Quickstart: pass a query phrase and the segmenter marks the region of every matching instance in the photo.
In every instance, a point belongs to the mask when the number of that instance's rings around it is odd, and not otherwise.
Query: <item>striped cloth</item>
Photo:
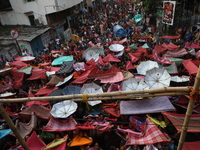
[[[130,133],[128,133],[128,139],[126,143],[126,145],[141,145],[152,144],[162,142],[167,142],[168,140],[165,136],[158,128],[153,122],[148,119],[146,119],[147,125],[146,129],[143,135],[142,136]]]
[[[174,62],[171,62],[168,58],[164,56],[165,57],[159,57],[157,53],[154,53],[152,57],[153,59],[159,63],[164,64],[171,64]]]
[[[167,51],[165,55],[167,57],[181,57],[188,54],[185,48],[182,49],[174,50]]]
[[[180,114],[165,112],[165,111],[161,113],[164,114],[174,125],[176,129],[180,132],[182,131],[182,126],[184,121],[185,115],[186,114]],[[199,134],[200,130],[200,125],[199,127],[200,121],[200,114],[192,114],[188,127],[187,132],[198,132]]]
[[[19,114],[26,115],[31,115],[32,113],[33,111],[35,115],[40,118],[45,119],[49,119],[51,115],[50,114],[50,109],[41,105],[31,105],[31,106],[24,110],[19,113]]]
[[[63,119],[59,119],[51,117],[49,121],[46,126],[43,127],[43,131],[50,131],[48,132],[57,131],[73,131],[77,129],[76,124],[77,126],[77,122],[72,118]]]

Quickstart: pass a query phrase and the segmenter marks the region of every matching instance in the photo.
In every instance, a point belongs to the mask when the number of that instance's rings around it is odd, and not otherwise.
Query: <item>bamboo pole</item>
[[[186,137],[188,127],[190,120],[190,118],[192,114],[194,106],[196,99],[197,98],[195,98],[190,95],[190,99],[186,113],[186,116],[185,116],[182,128],[182,131],[180,137],[178,146],[177,150],[182,150],[183,145]],[[200,68],[199,66],[198,72],[196,76],[196,78],[193,88],[195,91],[199,91],[200,85]]]
[[[93,100],[102,99],[102,97],[106,97],[108,98],[104,100],[114,99],[123,99],[135,98],[146,97],[165,96],[170,96],[166,94],[172,94],[171,96],[174,96],[179,95],[177,94],[185,95],[189,94],[190,90],[191,92],[190,88],[186,87],[162,87],[164,88],[159,88],[143,90],[125,91],[110,92],[104,93],[94,93],[88,94],[88,99],[91,98],[95,99]],[[64,100],[81,99],[83,95],[84,94],[75,94],[71,95],[56,96],[38,97],[32,97],[22,98],[4,99],[0,99],[0,102],[7,103],[17,102],[36,101],[45,101]],[[137,94],[137,95],[130,97],[125,95],[130,95],[132,94]],[[124,96],[123,98],[120,95]],[[118,96],[120,96],[120,98],[119,97],[115,97]],[[114,98],[111,97],[115,96]],[[156,93],[158,94],[155,94]],[[146,94],[148,95],[145,95]],[[98,98],[95,98],[96,97]]]
[[[29,148],[22,137],[21,136],[17,129],[16,128],[14,124],[3,107],[0,105],[0,113],[1,115],[5,120],[8,125],[15,135],[17,139],[18,139],[20,144],[22,145],[25,150],[31,150]]]

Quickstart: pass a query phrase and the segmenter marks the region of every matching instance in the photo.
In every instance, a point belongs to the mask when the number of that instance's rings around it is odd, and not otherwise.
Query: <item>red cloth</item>
[[[178,48],[179,47],[171,42],[167,45],[167,49],[170,50],[177,50]]]
[[[46,70],[45,69],[42,69],[38,70],[34,70],[33,69],[32,74],[27,80],[31,80],[42,79],[46,77]]]
[[[35,131],[33,131],[33,132],[26,142],[26,143],[30,150],[40,150],[45,146],[46,146],[44,142],[38,137]],[[21,146],[19,146],[18,148],[19,150],[23,150],[25,149]]]
[[[146,49],[141,46],[138,48],[139,49],[134,52],[137,53],[145,53],[146,54],[147,53]]]
[[[52,55],[53,54],[60,53],[64,53],[66,51],[64,50],[51,50]]]
[[[16,89],[22,87],[22,83],[24,76],[24,72],[12,71],[10,72],[14,78],[13,88]]]
[[[172,36],[166,35],[161,38],[168,39],[177,39],[181,37],[179,36]]]
[[[93,70],[91,72],[88,77],[96,77],[94,78],[99,77],[100,77],[112,75],[118,72],[123,72],[121,70],[114,66],[113,65],[110,69],[106,70],[101,69],[97,66],[95,66]]]
[[[77,126],[77,122],[72,118],[62,119],[58,119],[53,117],[52,116],[46,126],[43,127],[43,131],[49,131],[47,132],[58,131],[73,131],[77,129],[76,124]]]
[[[189,59],[188,60],[184,60],[182,63],[189,73],[189,74],[194,75],[196,75],[198,71],[198,67]]]
[[[82,125],[84,126],[75,126],[79,129],[84,130],[96,129],[95,128],[94,126],[89,123],[91,122],[86,122]]]
[[[103,61],[106,62],[119,62],[121,61],[113,56],[114,55],[109,54],[103,58]]]
[[[136,67],[134,67],[130,61],[127,61],[126,66],[126,70],[132,69],[136,69]]]
[[[27,107],[33,105],[48,105],[49,103],[49,101],[27,101],[25,105],[25,107]],[[28,97],[35,97],[35,95],[31,93],[30,93]]]
[[[131,60],[132,63],[133,61],[133,63],[139,60],[141,55],[141,53],[128,53],[129,56]]]
[[[115,117],[117,118],[120,117],[120,112],[119,108],[115,107],[110,107],[112,108],[104,108],[103,110],[109,114],[110,114]]]
[[[162,64],[173,64],[173,62],[171,62],[168,58],[164,56],[165,57],[160,57],[156,54],[158,53],[154,53],[152,56],[153,59],[158,62]]]
[[[51,67],[50,66],[49,71],[53,71],[58,72],[56,71],[60,70],[61,67]]]
[[[200,141],[197,141],[193,142],[184,142],[182,150],[198,150],[200,146]]]
[[[28,67],[29,65],[19,60],[20,61],[15,61],[8,63],[12,66],[14,66],[20,69],[21,68]]]
[[[48,88],[44,87],[46,88],[41,88],[35,95],[39,96],[37,95],[43,95],[47,96],[54,90],[58,89],[58,87],[50,88]]]
[[[154,48],[154,52],[158,54],[161,52],[166,50],[166,48],[162,46],[158,45],[157,44]]]
[[[158,128],[153,122],[148,119],[146,119],[147,125],[147,126],[143,135],[143,136],[130,133],[128,133],[128,139],[126,143],[126,145],[144,145],[157,143],[164,142],[168,142],[168,140],[165,136]]]

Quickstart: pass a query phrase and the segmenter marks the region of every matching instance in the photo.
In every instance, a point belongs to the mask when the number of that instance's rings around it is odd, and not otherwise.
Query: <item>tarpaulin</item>
[[[184,121],[185,115],[186,114],[179,114],[167,112],[162,112],[162,114],[166,115],[168,119],[172,122],[176,129],[180,132],[182,131],[182,126]],[[187,132],[198,132],[199,134],[200,130],[200,125],[199,127],[200,121],[200,114],[192,114],[190,120],[188,127]]]
[[[198,68],[192,61],[188,59],[189,60],[184,60],[182,63],[187,71],[190,73],[188,74],[195,75],[196,75],[198,70]]]
[[[16,128],[22,137],[23,138],[30,133],[32,133],[30,132],[34,129],[32,128],[36,128],[37,124],[37,118],[32,112],[31,114],[31,118],[29,122],[27,123],[19,122],[19,120],[16,120],[15,127],[16,125]]]
[[[42,150],[43,147],[46,146],[44,142],[39,138],[35,131],[33,131],[33,132],[26,142],[26,143],[30,150]],[[19,150],[23,150],[25,149],[21,146],[19,146],[18,148]]]
[[[171,103],[168,98],[169,97],[164,96],[162,97],[156,97],[151,99],[147,99],[131,101],[121,101],[120,104],[120,114],[123,115],[141,114],[153,113],[157,113],[163,111],[170,111],[175,110],[175,108]]]
[[[128,134],[128,139],[126,143],[126,145],[144,145],[157,143],[164,142],[168,142],[168,140],[165,136],[158,128],[153,122],[148,119],[146,119],[147,125],[143,135],[142,136],[140,135],[129,133]]]
[[[31,80],[42,79],[46,77],[46,70],[44,69],[39,69],[37,70],[33,70],[31,76],[26,80]]]
[[[184,142],[182,150],[198,150],[200,146],[200,141],[197,141],[193,142]]]
[[[53,117],[52,116],[46,126],[43,127],[43,131],[47,131],[51,132],[56,131],[73,131],[77,129],[76,124],[77,126],[77,122],[72,118],[62,119],[58,119]]]
[[[184,56],[188,54],[186,49],[182,48],[183,49],[171,50],[166,52],[164,56],[169,57],[180,57]]]
[[[22,86],[22,82],[24,77],[24,72],[12,71],[10,72],[14,78],[13,88],[16,89],[21,87]]]
[[[19,114],[26,115],[30,115],[34,112],[35,115],[40,118],[45,119],[49,119],[51,115],[50,114],[50,109],[41,105],[31,105],[31,106],[20,112]]]

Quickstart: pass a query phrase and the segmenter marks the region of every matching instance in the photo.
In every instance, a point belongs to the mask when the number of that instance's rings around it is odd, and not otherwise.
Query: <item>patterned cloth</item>
[[[144,133],[145,134],[141,136],[135,135],[137,134],[128,133],[128,139],[126,143],[126,145],[141,145],[152,144],[162,142],[167,142],[168,140],[165,136],[157,127],[153,122],[148,119],[146,119],[147,125],[146,129]]]
[[[47,125],[43,127],[43,131],[50,131],[48,132],[57,131],[73,131],[77,129],[76,124],[77,126],[77,122],[72,118],[63,119],[59,119],[51,117]]]
[[[168,57],[181,57],[188,54],[185,48],[182,49],[172,50],[166,52],[165,56]]]
[[[171,62],[168,58],[164,56],[165,57],[159,57],[157,53],[154,53],[152,57],[153,59],[159,63],[164,64],[171,64],[174,62]]]
[[[57,74],[69,73],[73,71],[73,65],[75,62],[75,60],[71,61],[67,61],[63,62],[63,65],[61,67],[56,73]]]
[[[178,114],[166,112],[162,112],[162,114],[163,114],[174,124],[176,129],[180,132],[182,131],[182,127],[185,116],[185,114]],[[200,125],[199,127],[200,121],[200,114],[193,114],[190,119],[190,122],[189,123],[187,132],[198,132],[199,134],[200,130]]]
[[[31,105],[31,106],[24,110],[19,113],[19,114],[30,115],[33,111],[35,115],[40,118],[45,119],[49,119],[50,115],[51,117],[50,113],[50,109],[45,107],[41,105]]]

